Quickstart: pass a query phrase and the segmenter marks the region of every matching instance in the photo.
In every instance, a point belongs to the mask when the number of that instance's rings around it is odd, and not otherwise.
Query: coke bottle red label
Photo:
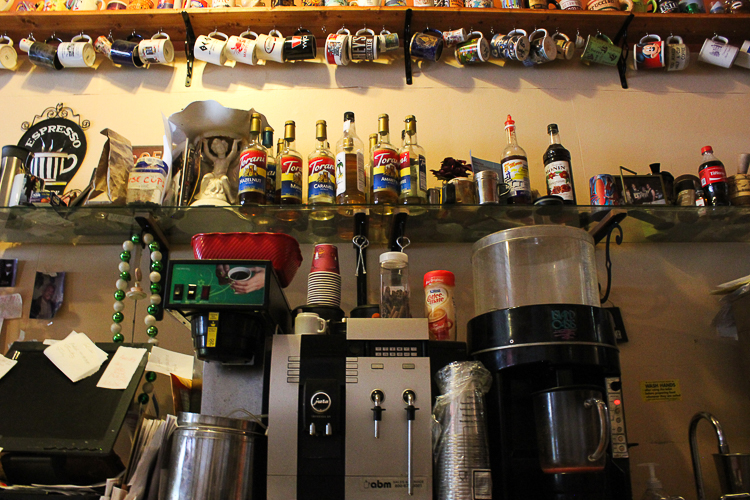
[[[701,186],[705,187],[708,185],[720,182],[726,182],[727,180],[725,169],[722,165],[714,165],[712,166],[708,166],[704,168],[700,171],[700,176]]]

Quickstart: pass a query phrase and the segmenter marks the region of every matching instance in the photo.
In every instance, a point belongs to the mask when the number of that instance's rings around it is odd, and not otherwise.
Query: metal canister
[[[475,174],[475,178],[477,187],[477,196],[479,204],[499,204],[499,193],[498,188],[499,178],[499,174],[492,170],[483,170]]]
[[[438,188],[430,188],[427,190],[427,194],[428,204],[435,205],[440,204],[440,196],[441,190]]]
[[[11,145],[2,147],[2,157],[1,164],[2,172],[0,175],[0,206],[5,207],[18,204],[18,199],[11,205],[11,195],[16,175],[21,174],[28,174],[28,166],[35,155],[27,148]]]
[[[608,174],[600,174],[593,176],[590,180],[590,185],[591,205],[605,206],[606,205],[622,205],[622,197],[618,186],[617,185],[615,176]]]
[[[679,206],[695,206],[696,198],[696,190],[700,183],[697,176],[690,174],[685,174],[677,177],[674,182],[675,200],[675,204]]]
[[[455,186],[455,202],[459,204],[476,204],[477,200],[476,191],[476,186],[473,180],[466,177],[459,177],[450,180],[447,184]]]

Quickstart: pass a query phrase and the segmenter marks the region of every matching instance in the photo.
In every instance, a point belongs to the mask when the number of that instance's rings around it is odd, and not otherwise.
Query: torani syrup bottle
[[[399,202],[400,184],[400,156],[398,150],[390,143],[389,126],[389,118],[387,114],[381,114],[378,119],[378,128],[377,143],[372,152],[372,163],[373,167],[372,176],[373,193],[372,204],[395,204]]]
[[[404,204],[427,204],[426,179],[426,162],[424,149],[417,143],[416,120],[412,114],[405,118],[404,145],[400,152],[400,188],[399,201]]]
[[[250,140],[247,146],[242,152],[240,156],[239,167],[239,202],[241,206],[260,205],[266,202],[266,174],[267,155],[266,150],[260,142],[260,134],[261,122],[259,114],[253,113],[251,118],[250,133]]]

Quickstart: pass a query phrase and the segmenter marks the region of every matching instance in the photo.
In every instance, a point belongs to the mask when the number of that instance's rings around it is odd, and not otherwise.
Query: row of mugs
[[[331,65],[346,66],[352,61],[358,62],[363,61],[373,61],[378,58],[380,54],[399,49],[399,38],[397,34],[384,29],[377,35],[373,30],[365,28],[358,31],[353,35],[348,29],[342,28],[335,33],[331,33],[327,36],[325,44],[325,59]]]

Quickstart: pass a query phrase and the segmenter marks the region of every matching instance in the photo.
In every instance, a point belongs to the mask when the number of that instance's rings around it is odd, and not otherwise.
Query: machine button
[[[189,284],[188,287],[187,296],[187,300],[195,300],[197,291],[197,285],[193,284]]]
[[[176,301],[183,301],[184,285],[182,284],[175,284],[174,289],[173,296],[173,300]]]
[[[384,364],[382,363],[372,363],[371,365],[371,369],[377,369],[381,370],[384,369]]]
[[[297,377],[301,376],[300,375],[300,370],[298,369],[296,370],[288,370],[287,373],[288,376]]]
[[[208,285],[204,285],[201,289],[201,293],[200,297],[202,301],[208,301],[210,297],[210,286]]]
[[[402,363],[402,369],[405,369],[414,370],[416,367],[414,363]]]
[[[623,428],[621,427],[617,427],[616,432],[620,433],[623,432]]]
[[[377,357],[381,357],[382,355],[382,353],[380,352],[376,352],[375,355]]]
[[[403,347],[396,347],[396,351],[402,351],[404,350]]]
[[[358,357],[354,356],[356,357],[346,357],[346,362],[358,362]]]
[[[287,364],[288,369],[295,369],[299,370],[300,368],[300,362],[291,362]]]
[[[333,433],[332,427],[330,423],[327,423],[325,427],[325,432],[326,436],[330,436],[334,434]]]
[[[311,436],[315,436],[316,434],[316,428],[314,423],[311,423],[309,427],[309,433]]]
[[[398,357],[403,357],[404,353],[402,352],[397,352],[396,355]]]
[[[616,407],[614,411],[615,414],[619,414],[621,413],[621,409],[618,407]]]
[[[357,369],[358,367],[358,363],[346,363],[346,369]]]
[[[346,370],[346,371],[345,375],[348,377],[353,377],[358,376],[358,371],[356,370]]]
[[[410,347],[410,351],[416,352],[418,350],[417,347]]]
[[[289,362],[300,362],[301,360],[300,356],[289,356],[288,359]]]
[[[287,383],[299,384],[299,377],[288,377],[287,379]]]
[[[346,383],[358,383],[358,378],[356,377],[345,377]]]
[[[622,421],[621,418],[619,418],[619,417],[615,419],[615,422],[619,424]]]
[[[391,352],[390,355],[390,357],[396,357],[397,355],[397,353],[393,352]]]
[[[378,352],[382,351],[382,347],[378,346],[376,346],[374,350],[377,352]]]

